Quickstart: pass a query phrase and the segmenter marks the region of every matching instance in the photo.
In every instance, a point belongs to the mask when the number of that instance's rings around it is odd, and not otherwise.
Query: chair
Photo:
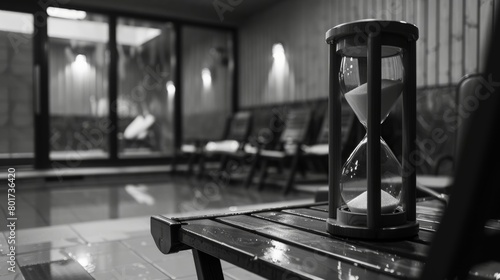
[[[491,260],[496,262],[500,261],[500,233],[488,230],[485,226],[489,218],[499,218],[500,214],[500,188],[498,182],[498,173],[500,169],[500,138],[498,134],[498,126],[500,122],[500,82],[500,68],[497,63],[500,59],[500,19],[496,18],[488,54],[485,62],[487,75],[480,79],[476,77],[465,78],[469,82],[461,82],[460,90],[466,91],[474,97],[469,99],[478,106],[468,107],[470,115],[463,133],[463,137],[459,144],[459,155],[456,162],[455,178],[454,185],[451,192],[450,201],[442,219],[439,229],[435,235],[421,279],[464,279],[468,277],[468,272],[472,266]],[[500,6],[496,6],[495,14],[500,14]]]
[[[302,149],[303,151],[302,156],[311,158],[316,157],[328,157],[329,151],[328,152],[329,124],[329,115],[328,110],[324,115],[320,132],[316,140],[315,144],[311,145],[302,145]],[[342,138],[341,140],[343,148],[348,142],[352,142],[354,136],[355,116],[350,108],[344,105],[342,112],[342,126],[341,128]],[[346,152],[343,151],[342,157],[344,161],[346,158]],[[327,172],[329,170],[326,168]]]
[[[192,174],[194,170],[194,166],[202,160],[205,145],[211,140],[205,139],[202,135],[198,135],[189,139],[184,139],[179,149],[175,151],[175,156],[172,163],[172,172],[175,173],[177,169],[178,162],[186,158],[187,156],[187,163],[188,167],[187,170],[187,174]],[[225,122],[224,127],[222,139],[224,139],[226,135],[230,125],[232,117],[228,117]]]
[[[200,162],[199,160],[200,167],[199,176],[203,176],[205,169],[205,161],[209,158],[218,156],[221,157],[221,163],[218,170],[223,170],[226,165],[228,156],[242,150],[245,144],[247,143],[252,124],[252,114],[249,112],[238,112],[231,117],[227,126],[224,139],[217,141],[210,141],[203,146],[200,151]]]
[[[253,149],[246,147],[245,151],[248,153],[254,153],[258,154],[255,160],[255,164],[260,164],[261,171],[260,172],[258,184],[259,190],[263,188],[268,172],[268,166],[270,161],[278,162],[280,164],[279,168],[281,169],[285,162],[291,161],[290,172],[287,177],[284,192],[287,193],[291,190],[294,180],[295,174],[299,165],[299,161],[302,151],[301,147],[307,140],[311,122],[311,111],[307,109],[300,110],[293,110],[288,113],[285,119],[285,127],[280,136],[279,140],[275,149]]]

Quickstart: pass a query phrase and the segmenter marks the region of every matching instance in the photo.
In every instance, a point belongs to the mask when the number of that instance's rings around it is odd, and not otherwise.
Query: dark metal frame
[[[109,32],[110,36],[108,46],[110,51],[109,76],[109,113],[110,127],[117,127],[118,119],[115,102],[118,93],[117,86],[117,67],[118,55],[116,51],[116,22],[118,17],[127,17],[154,21],[169,22],[173,24],[175,32],[175,54],[177,58],[174,67],[175,75],[174,80],[176,87],[176,94],[174,100],[174,150],[179,148],[182,142],[182,49],[180,37],[182,26],[197,26],[202,28],[219,29],[231,32],[231,38],[233,42],[233,56],[234,62],[232,97],[232,112],[236,112],[238,108],[238,70],[239,66],[238,59],[238,33],[236,28],[221,24],[204,23],[190,20],[184,20],[138,12],[115,11],[110,9],[89,7],[69,3],[57,5],[62,8],[77,9],[104,15],[109,18]],[[34,163],[35,169],[45,169],[60,165],[66,165],[73,167],[71,163],[65,164],[60,161],[49,159],[50,148],[48,136],[50,127],[49,96],[48,53],[47,44],[48,40],[46,23],[35,27],[34,45],[34,66],[39,66],[39,94],[34,101],[38,102],[39,112],[34,118],[35,140],[35,148],[34,159],[29,158],[0,160],[0,165],[27,165]],[[105,159],[85,159],[78,162],[78,167],[99,166],[117,166],[134,165],[165,164],[171,162],[175,154],[175,150],[170,156],[156,157],[118,158],[118,148],[117,129],[112,129],[108,137],[109,145],[109,157]],[[46,21],[47,16],[44,8],[35,2],[24,3],[26,1],[12,2],[0,3],[0,9],[9,11],[30,13],[34,15],[36,23],[36,17],[42,18]]]
[[[330,83],[329,94],[330,130],[334,134],[329,137],[329,163],[330,167],[329,180],[329,218],[327,222],[327,228],[329,233],[346,237],[373,239],[389,239],[415,236],[418,232],[418,224],[416,220],[416,173],[415,168],[409,160],[411,155],[416,149],[416,73],[415,69],[416,61],[416,41],[418,37],[418,29],[411,24],[385,21],[364,20],[340,25],[331,29],[327,33],[327,42],[330,46],[330,56],[329,75]],[[366,221],[366,227],[346,225],[338,221],[346,215],[339,216],[339,209],[342,205],[340,190],[342,163],[340,158],[341,150],[341,101],[340,86],[337,76],[341,62],[341,58],[337,51],[337,42],[347,37],[359,43],[366,39],[368,65],[367,74],[368,104],[368,159],[367,169],[368,195]],[[380,117],[381,95],[381,45],[397,46],[403,49],[403,65],[405,70],[403,100],[403,185],[406,222],[397,226],[386,227],[382,218],[380,204],[380,190],[381,186],[380,169]],[[375,30],[369,29],[375,26]]]

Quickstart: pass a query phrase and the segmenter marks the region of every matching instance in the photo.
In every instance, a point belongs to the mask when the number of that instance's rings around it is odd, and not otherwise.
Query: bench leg
[[[195,249],[192,250],[196,269],[198,280],[223,280],[224,278],[223,274],[220,260],[210,255]]]

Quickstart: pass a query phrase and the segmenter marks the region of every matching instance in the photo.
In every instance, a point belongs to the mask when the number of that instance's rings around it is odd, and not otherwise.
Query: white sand
[[[368,103],[367,84],[365,83],[346,93],[345,96],[346,100],[349,104],[355,113],[358,117],[361,123],[366,124],[368,115]],[[387,115],[397,99],[401,93],[403,88],[403,84],[401,81],[397,81],[382,79],[381,84],[381,121]]]
[[[364,192],[347,203],[347,205],[352,212],[357,213],[367,213],[367,191]],[[381,189],[381,213],[391,213],[395,210],[399,203],[399,200],[395,198],[390,194]]]

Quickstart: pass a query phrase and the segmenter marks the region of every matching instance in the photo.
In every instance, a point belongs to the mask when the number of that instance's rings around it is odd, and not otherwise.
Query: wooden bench
[[[417,217],[421,228],[418,236],[409,240],[387,242],[375,242],[355,240],[347,240],[333,237],[326,232],[327,203],[320,203],[254,211],[177,219],[154,215],[151,219],[151,232],[155,242],[160,251],[167,254],[189,249],[193,250],[198,279],[223,279],[220,260],[226,261],[269,279],[379,279],[418,278],[424,266],[430,243],[437,228],[443,211],[441,203],[433,200],[417,202]],[[493,279],[496,272],[494,266],[483,266],[469,272],[470,279]],[[500,221],[492,221],[488,224],[489,228],[500,232]]]

